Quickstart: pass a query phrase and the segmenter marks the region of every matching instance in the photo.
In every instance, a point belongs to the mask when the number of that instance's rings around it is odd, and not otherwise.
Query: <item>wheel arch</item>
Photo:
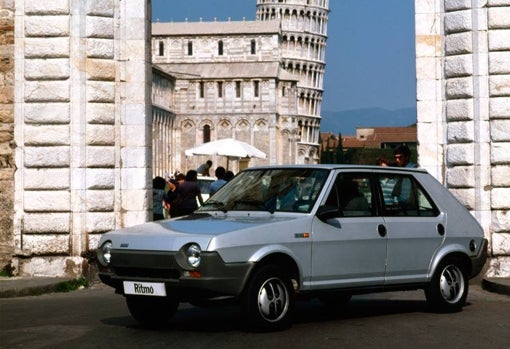
[[[296,262],[294,258],[289,255],[282,252],[274,252],[266,255],[256,262],[255,267],[250,271],[250,275],[248,279],[258,270],[263,267],[269,265],[273,265],[285,271],[291,280],[295,280],[296,283],[293,282],[293,289],[297,292],[301,284],[301,275],[299,266]]]
[[[470,258],[467,253],[461,250],[449,250],[442,253],[438,254],[434,260],[429,273],[429,279],[431,279],[435,272],[439,264],[444,260],[448,258],[455,258],[461,262],[461,266],[465,272],[467,278],[472,272],[473,266]]]

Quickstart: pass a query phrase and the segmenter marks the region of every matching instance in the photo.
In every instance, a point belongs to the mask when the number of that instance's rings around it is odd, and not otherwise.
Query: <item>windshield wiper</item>
[[[268,208],[266,204],[263,201],[254,199],[241,199],[234,201],[234,207],[239,204],[244,205],[246,205],[258,208],[262,208],[267,211],[273,214],[275,210],[273,209]]]
[[[227,212],[227,209],[225,208],[225,204],[222,202],[214,200],[207,200],[202,206],[202,207],[209,206],[209,205],[225,213]]]

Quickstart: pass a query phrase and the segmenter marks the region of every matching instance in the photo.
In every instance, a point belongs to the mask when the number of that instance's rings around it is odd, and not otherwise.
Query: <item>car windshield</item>
[[[228,211],[267,211],[273,213],[278,211],[285,212],[297,212],[306,213],[310,212],[329,174],[329,170],[323,169],[295,168],[278,169],[255,169],[242,171],[210,198],[199,210],[200,212],[217,210]]]

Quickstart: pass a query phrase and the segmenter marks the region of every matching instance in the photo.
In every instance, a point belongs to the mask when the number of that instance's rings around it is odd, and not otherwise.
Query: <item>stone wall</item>
[[[12,245],[17,251],[12,263],[15,273],[25,275],[79,275],[86,271],[88,251],[95,248],[100,235],[109,230],[144,222],[150,218],[151,156],[150,78],[151,71],[148,40],[150,36],[150,10],[145,0],[73,0],[69,1],[49,0],[17,0],[15,4],[15,126],[16,154],[14,224]]]
[[[510,0],[473,1],[469,0],[416,0],[415,4],[416,16],[417,92],[419,155],[420,165],[426,168],[448,187],[482,224],[490,243],[491,262],[487,272],[488,276],[510,276],[510,182],[508,174],[510,166]]]
[[[13,207],[14,195],[14,120],[14,4],[14,0],[0,0],[0,270],[7,269],[10,262],[10,257],[14,251],[14,247],[12,243],[12,234],[13,224],[12,220],[14,213]]]

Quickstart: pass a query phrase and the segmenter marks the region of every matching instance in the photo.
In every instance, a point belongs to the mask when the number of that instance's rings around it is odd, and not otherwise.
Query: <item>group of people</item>
[[[153,179],[153,220],[155,221],[173,217],[183,216],[191,213],[198,208],[197,200],[203,205],[201,193],[197,182],[198,176],[196,170],[190,170],[185,174],[179,173],[172,178],[168,180],[158,176]]]
[[[198,175],[209,176],[209,170],[212,166],[212,161],[208,160],[207,162],[201,165],[195,170],[189,170],[185,175],[182,173],[176,173],[173,178],[166,180],[162,177],[158,176],[153,179],[153,219],[154,221],[187,215],[191,214],[198,208],[198,204],[203,205],[203,200],[201,190],[198,184]],[[224,167],[220,166],[215,169],[215,175],[218,179],[210,184],[210,196],[214,193],[231,179],[234,175],[232,171],[226,171]]]

